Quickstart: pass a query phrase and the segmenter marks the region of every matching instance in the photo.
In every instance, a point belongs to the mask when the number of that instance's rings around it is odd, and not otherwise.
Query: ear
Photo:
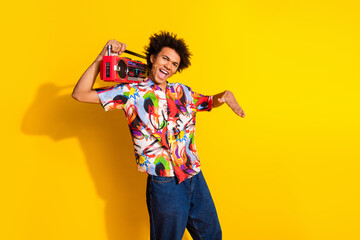
[[[154,55],[153,53],[150,57],[150,62],[153,63],[154,63]]]

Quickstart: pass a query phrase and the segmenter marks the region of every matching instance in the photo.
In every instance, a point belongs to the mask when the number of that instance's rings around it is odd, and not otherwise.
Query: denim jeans
[[[162,177],[149,175],[147,182],[147,190],[146,195],[147,199],[147,203],[150,219],[150,240],[181,240],[186,227],[194,240],[218,240],[222,239],[222,234],[214,203],[202,173],[201,171],[198,174],[177,185],[175,177]]]

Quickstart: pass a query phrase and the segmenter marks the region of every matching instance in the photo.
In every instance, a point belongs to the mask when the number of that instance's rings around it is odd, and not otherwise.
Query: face
[[[163,47],[156,57],[153,55],[150,56],[150,60],[152,64],[152,67],[149,75],[151,79],[154,83],[158,85],[164,90],[166,87],[167,82],[166,84],[167,79],[171,77],[172,75],[176,73],[177,70],[181,60],[179,55],[178,55],[174,49],[167,47]]]

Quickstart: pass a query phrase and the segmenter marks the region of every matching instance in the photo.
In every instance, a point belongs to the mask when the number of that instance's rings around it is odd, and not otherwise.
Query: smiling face
[[[150,56],[150,60],[152,64],[152,67],[150,71],[149,75],[152,81],[164,90],[165,90],[167,84],[166,80],[172,76],[172,75],[176,73],[177,70],[181,60],[179,55],[174,49],[167,47],[163,47],[161,51],[158,53],[156,57],[153,55]]]

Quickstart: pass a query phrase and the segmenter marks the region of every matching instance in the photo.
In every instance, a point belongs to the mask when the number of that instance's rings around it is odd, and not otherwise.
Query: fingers
[[[223,98],[218,98],[217,101],[222,104],[223,103],[227,103],[227,104],[238,116],[245,117],[245,114],[241,107],[239,106],[237,102],[232,99],[226,100],[225,97],[221,97]]]
[[[240,115],[238,115],[244,118],[245,116],[245,115],[244,111],[240,108]]]
[[[229,106],[238,116],[245,117],[245,114],[241,107],[236,103],[235,105],[232,101],[229,105],[228,103]]]
[[[107,49],[107,46],[110,45],[111,47],[111,53],[116,53],[114,54],[120,55],[126,50],[127,44],[122,43],[117,41],[118,40],[109,40],[105,47]],[[105,55],[106,56],[108,55],[107,50]]]
[[[245,113],[244,112],[241,108],[241,107],[238,109],[234,110],[235,113],[241,117],[245,118],[243,117],[245,117]]]
[[[118,53],[118,55],[120,55],[126,50],[127,44],[121,43],[120,49]]]
[[[113,55],[115,54],[116,55],[120,56],[126,49],[127,44],[122,43],[117,41],[118,40],[109,40],[106,45],[105,45],[103,49],[96,59],[96,61],[102,61],[103,57],[103,56],[107,56],[109,55],[108,51],[108,47],[109,45],[111,46],[111,50],[110,54]]]
[[[241,107],[237,104],[238,105],[233,106],[235,105],[229,105],[229,106],[238,116],[245,117],[245,114]]]
[[[244,112],[236,100],[234,95],[229,91],[228,91],[224,94],[223,99],[224,101],[222,101],[227,103],[227,104],[238,116],[245,117],[245,113]],[[226,100],[225,101],[225,96],[226,96]],[[220,103],[220,98],[219,101]]]

